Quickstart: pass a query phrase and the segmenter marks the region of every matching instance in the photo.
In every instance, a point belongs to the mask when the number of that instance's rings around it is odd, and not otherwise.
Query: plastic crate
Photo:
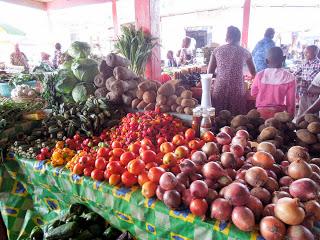
[[[0,83],[0,96],[5,97],[9,97],[11,96],[11,92],[13,88],[13,87],[8,84],[10,83],[5,82],[7,83]]]

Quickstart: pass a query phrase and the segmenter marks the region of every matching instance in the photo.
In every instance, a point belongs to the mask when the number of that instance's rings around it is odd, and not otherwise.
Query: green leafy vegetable
[[[73,73],[76,77],[78,79],[83,82],[93,83],[95,76],[99,73],[98,66],[97,62],[91,59],[81,58],[76,60],[72,63],[72,64],[71,68],[73,72]]]
[[[89,56],[90,52],[91,49],[89,44],[85,42],[76,41],[74,42],[73,42],[68,50],[68,54],[72,57],[76,59],[81,58],[87,58]]]
[[[72,91],[72,96],[75,102],[81,102],[86,101],[88,97],[94,93],[94,88],[92,84],[80,83],[75,86],[75,87]]]
[[[55,87],[58,92],[64,94],[70,94],[75,86],[78,82],[78,81],[70,70],[63,69],[58,72],[57,81]]]

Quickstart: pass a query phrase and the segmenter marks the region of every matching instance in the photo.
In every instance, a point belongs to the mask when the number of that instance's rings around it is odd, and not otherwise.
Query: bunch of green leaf
[[[115,45],[116,50],[120,53],[125,57],[130,60],[130,67],[137,75],[142,76],[144,75],[145,71],[146,64],[148,59],[152,54],[152,50],[157,44],[157,38],[153,38],[150,34],[143,33],[142,29],[136,30],[133,25],[127,26],[122,26],[122,35],[118,37],[118,39]]]
[[[19,73],[21,74],[16,74],[12,76],[13,77],[9,80],[9,84],[12,86],[16,86],[18,85],[25,84],[27,82],[34,80],[36,80],[36,76],[34,74],[24,73]]]
[[[68,53],[71,57],[76,59],[81,58],[87,58],[89,56],[91,49],[90,45],[89,44],[85,42],[76,41],[74,42],[73,42],[68,50]]]

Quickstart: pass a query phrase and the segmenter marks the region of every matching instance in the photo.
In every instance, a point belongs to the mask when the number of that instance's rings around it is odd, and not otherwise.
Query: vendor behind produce
[[[295,102],[296,80],[295,76],[288,71],[282,68],[283,62],[285,61],[285,57],[281,48],[279,47],[273,47],[268,51],[267,56],[266,62],[268,63],[268,68],[259,72],[255,77],[251,90],[251,95],[256,97],[256,106],[262,118],[267,119],[273,117],[275,113],[285,111],[289,113],[294,117],[295,109]]]
[[[48,53],[42,52],[41,53],[41,64],[45,64],[53,68],[53,65],[50,60],[49,61],[50,55]]]
[[[28,72],[29,68],[28,59],[24,53],[20,51],[19,44],[15,44],[14,48],[15,48],[14,52],[12,54],[11,52],[10,58],[11,64],[15,66],[23,66],[26,72],[27,70]]]
[[[229,110],[233,115],[244,114],[246,113],[246,91],[243,76],[243,65],[246,63],[251,74],[254,78],[256,72],[250,52],[239,45],[241,36],[240,30],[234,26],[230,26],[227,30],[226,40],[227,44],[221,46],[215,49],[214,50],[211,56],[207,72],[214,74],[217,69],[217,76],[214,84],[214,88],[212,94],[212,103],[216,110],[216,112],[223,110]]]
[[[189,37],[185,37],[182,42],[182,48],[178,51],[177,56],[179,58],[178,61],[179,65],[186,65],[192,62],[192,53],[190,49],[191,42],[191,38]]]
[[[173,51],[171,50],[170,49],[167,53],[166,67],[177,67],[177,63],[174,57]]]

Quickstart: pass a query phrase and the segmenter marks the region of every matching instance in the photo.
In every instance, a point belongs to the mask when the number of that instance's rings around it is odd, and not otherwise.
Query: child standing
[[[264,70],[260,71],[255,77],[251,90],[251,95],[256,97],[256,105],[257,109],[260,113],[262,118],[267,119],[273,117],[275,113],[285,111],[289,113],[294,117],[295,109],[295,101],[296,81],[295,76],[288,71],[282,68],[283,63],[285,60],[285,56],[283,56],[283,50],[279,47],[272,47],[268,52],[266,61],[269,67]]]
[[[297,115],[298,118],[302,114],[316,101],[320,94],[309,92],[308,89],[316,75],[320,72],[320,61],[317,55],[319,51],[318,47],[314,45],[310,45],[305,50],[305,56],[306,62],[300,66],[294,74],[298,79],[298,86],[297,90],[299,99],[299,107]]]

